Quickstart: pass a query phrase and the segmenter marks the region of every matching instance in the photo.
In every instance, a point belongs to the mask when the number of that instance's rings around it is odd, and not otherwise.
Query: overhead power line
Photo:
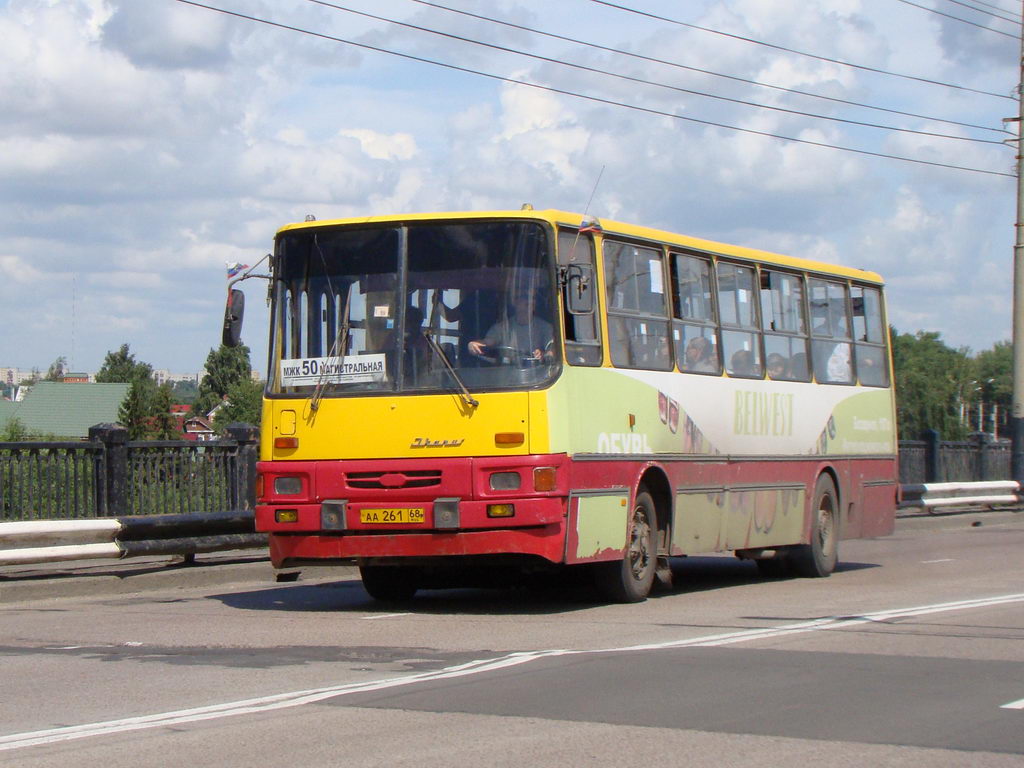
[[[903,3],[937,15],[985,30],[997,34],[1017,40],[1019,40],[1019,35],[1015,35],[1001,30],[997,30],[991,27],[940,11],[936,9],[913,2],[910,0],[897,0]]]
[[[971,10],[986,15],[1013,23],[1017,25],[1021,25],[1021,19],[1019,15],[1015,17],[1011,16],[1005,16],[992,11],[977,7],[977,5],[964,2],[960,0],[947,0],[945,1]],[[1008,11],[1002,11],[1005,13],[1011,13]]]
[[[718,72],[582,40],[451,7],[427,0],[408,0],[414,3],[534,34],[649,62],[778,91],[860,108],[940,123],[1010,135],[1015,135],[1004,129],[904,111],[780,86],[759,81]]]
[[[473,75],[611,106],[616,106],[647,114],[791,142],[857,154],[929,166],[989,175],[1013,177],[1013,173],[981,169],[878,152],[787,136],[681,115],[675,113],[543,85],[526,80],[499,75],[343,38],[214,6],[197,0],[175,0],[180,3],[264,25],[358,48]]]
[[[1019,13],[1009,9],[986,2],[983,2],[983,0],[974,0],[974,4],[982,6],[1005,13],[1013,15],[1019,15]]]
[[[1015,97],[1009,95],[977,89],[961,85],[939,81],[917,76],[898,73],[877,68],[813,54],[766,42],[693,24],[628,7],[603,0],[588,0],[594,3],[633,14],[676,25],[694,29],[721,36],[770,48],[830,63],[876,73],[978,94],[1016,101]]]
[[[313,4],[413,30],[521,56],[547,63],[635,83],[750,107],[775,111],[798,116],[871,128],[952,140],[998,145],[1002,145],[1002,141],[969,137],[905,128],[814,113],[739,99],[636,77],[524,51],[414,24],[358,10],[327,0],[306,0]]]

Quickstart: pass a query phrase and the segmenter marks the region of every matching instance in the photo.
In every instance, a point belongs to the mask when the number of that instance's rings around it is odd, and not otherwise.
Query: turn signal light
[[[283,450],[296,449],[298,448],[298,437],[275,437],[273,444],[275,449]]]
[[[525,439],[524,433],[520,432],[503,432],[501,433],[495,433],[494,437],[496,445],[518,445],[523,443]]]
[[[280,523],[294,523],[298,522],[298,511],[294,509],[280,509],[275,511],[275,522]]]
[[[534,481],[534,490],[547,492],[555,490],[557,483],[557,475],[555,467],[539,467],[534,469],[533,477]]]

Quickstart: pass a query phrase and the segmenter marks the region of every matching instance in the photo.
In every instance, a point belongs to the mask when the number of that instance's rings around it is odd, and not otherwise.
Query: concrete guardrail
[[[114,519],[108,518],[81,520],[50,520],[0,523],[0,565],[14,565],[98,558],[117,559],[135,556],[173,554],[187,555],[208,552],[265,547],[267,543],[266,535],[255,533],[253,511],[200,514],[162,515]]]

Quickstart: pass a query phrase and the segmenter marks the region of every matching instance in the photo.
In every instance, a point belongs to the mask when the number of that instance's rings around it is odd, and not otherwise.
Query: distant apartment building
[[[158,385],[162,385],[166,383],[174,384],[180,382],[190,382],[198,385],[202,378],[205,372],[195,373],[173,373],[165,369],[153,370],[152,376]]]

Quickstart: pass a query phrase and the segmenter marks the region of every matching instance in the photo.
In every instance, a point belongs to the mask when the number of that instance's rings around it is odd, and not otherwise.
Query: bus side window
[[[803,280],[801,276],[762,269],[760,275],[761,312],[764,334],[766,372],[772,380],[809,381],[810,373],[808,364],[807,329],[804,313],[804,295]]]
[[[812,325],[812,350],[813,368],[816,380],[823,383],[853,384],[854,380],[852,364],[852,349],[849,319],[847,313],[847,287],[843,283],[813,279],[809,281],[809,295]]]
[[[877,288],[854,285],[851,290],[852,300],[856,366],[858,379],[862,385],[886,387],[889,383],[889,370],[885,329],[882,314],[881,291]]]
[[[753,268],[720,261],[717,266],[718,290],[718,303],[722,328],[722,349],[727,373],[732,376],[761,378],[763,370],[755,291],[755,272]]]
[[[673,320],[673,340],[677,365],[683,372],[721,374],[721,363],[717,333],[717,319],[714,307],[710,258],[672,253],[671,257]]]
[[[672,369],[668,329],[669,324],[664,286],[663,255],[660,250],[612,241],[605,239],[603,243],[608,312],[609,344],[613,365],[618,367],[666,371]]]
[[[571,281],[566,281],[563,286],[563,318],[565,330],[566,361],[572,365],[585,366],[600,366],[603,360],[601,345],[600,327],[596,296],[596,276],[594,270],[594,244],[591,234],[581,234],[574,230],[560,230],[558,237],[558,262],[561,268],[567,268],[571,265],[579,265],[582,275]],[[590,290],[592,300],[591,311],[586,313],[570,312],[570,298],[568,292],[573,290]],[[589,286],[582,282],[581,277],[589,277]]]

